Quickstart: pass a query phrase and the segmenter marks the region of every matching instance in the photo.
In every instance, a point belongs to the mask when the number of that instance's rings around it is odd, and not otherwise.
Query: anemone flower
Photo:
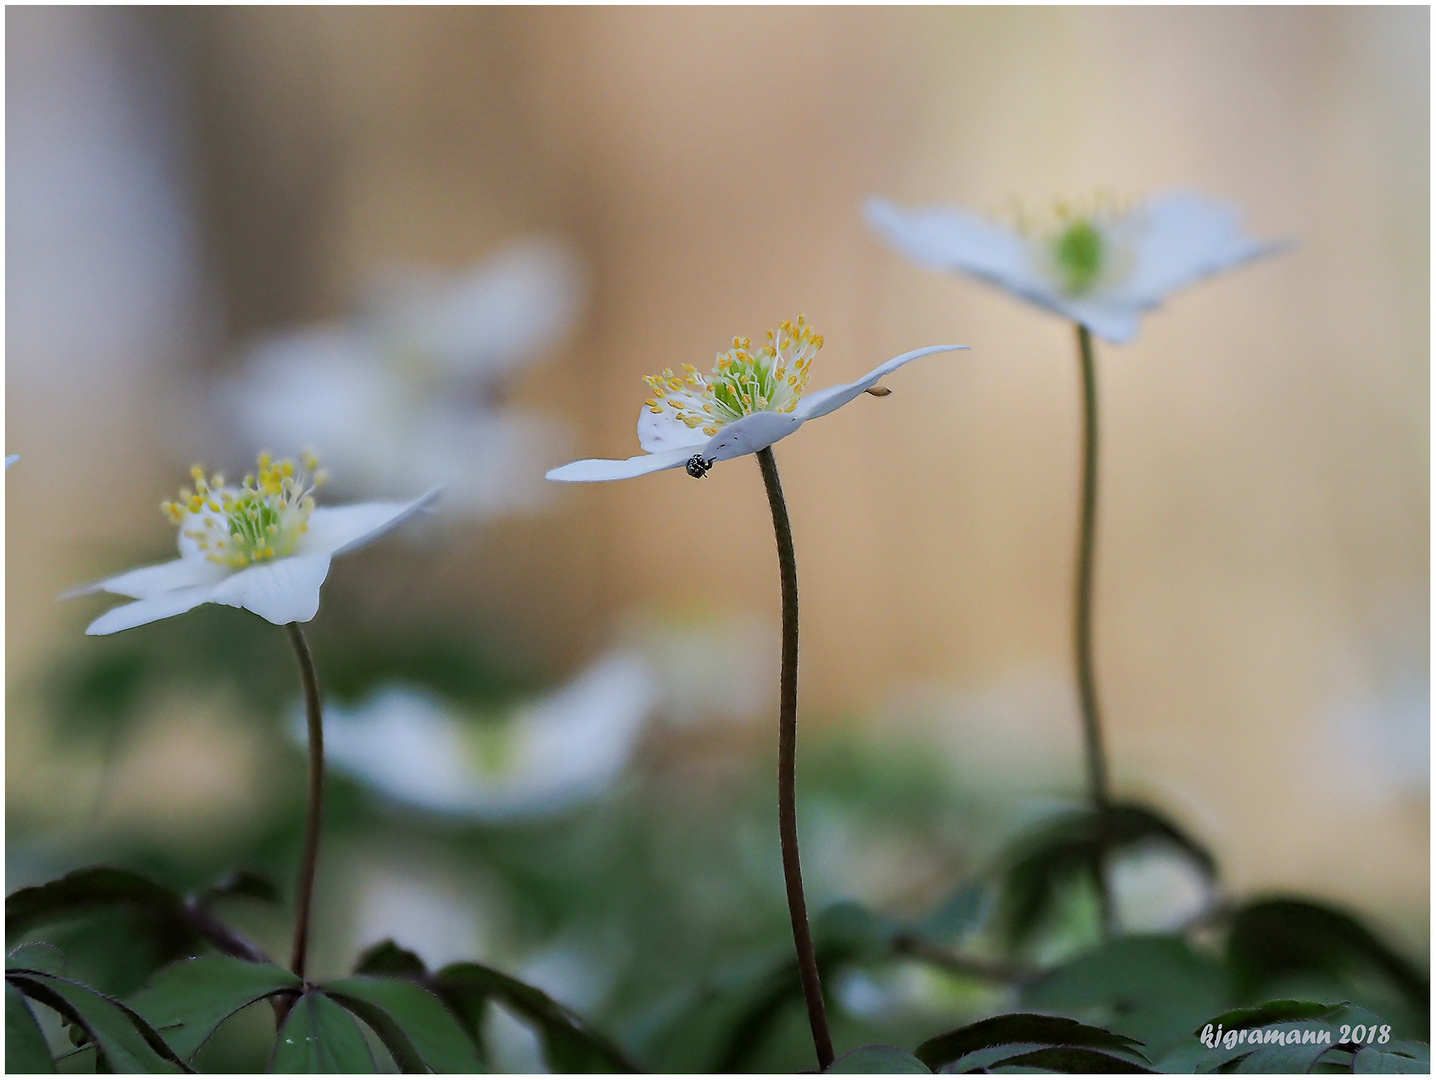
[[[508,400],[516,377],[567,333],[581,309],[585,289],[581,262],[571,246],[555,239],[531,238],[512,243],[465,272],[450,275],[421,269],[390,270],[364,291],[352,318],[298,329],[252,343],[238,372],[215,387],[211,403],[216,425],[242,445],[316,445],[353,491],[397,496],[416,478],[425,485],[445,487],[443,513],[475,521],[534,508],[545,494],[533,461],[561,462],[569,433],[556,419]]]
[[[178,500],[162,502],[161,509],[179,529],[180,559],[127,572],[70,594],[106,591],[130,597],[135,601],[111,610],[88,626],[88,634],[108,634],[177,615],[207,602],[245,608],[286,629],[298,662],[305,699],[309,739],[309,796],[299,883],[291,969],[304,977],[323,802],[323,741],[321,696],[313,659],[299,624],[316,616],[320,590],[333,557],[370,542],[408,520],[437,497],[437,489],[407,503],[371,503],[329,508],[316,507],[313,492],[325,478],[312,454],[302,456],[302,467],[260,454],[257,472],[235,486],[195,465],[191,472],[196,487],[182,490]]]
[[[754,351],[750,339],[734,338],[730,350],[718,355],[709,376],[686,364],[681,375],[669,369],[644,379],[651,391],[638,420],[638,436],[645,453],[623,460],[587,459],[549,471],[548,479],[566,482],[592,482],[623,479],[683,466],[690,476],[701,479],[717,462],[755,453],[765,482],[778,550],[782,604],[782,636],[779,719],[779,831],[786,891],[800,975],[819,1068],[824,1070],[835,1060],[804,897],[799,856],[795,799],[798,612],[796,565],[791,528],[772,447],[807,421],[828,414],[867,392],[884,397],[877,380],[920,357],[964,347],[947,345],[922,348],[896,356],[854,382],[835,385],[805,396],[812,361],[824,341],[801,316],[768,333],[766,343]]]
[[[1097,471],[1097,389],[1091,334],[1118,345],[1136,338],[1142,313],[1159,306],[1169,295],[1201,279],[1284,249],[1287,243],[1260,240],[1245,234],[1238,209],[1190,193],[1176,192],[1129,204],[1102,197],[1080,206],[1061,203],[1045,219],[1021,215],[1011,229],[961,210],[936,208],[907,212],[878,197],[867,201],[868,221],[898,250],[916,262],[934,269],[965,272],[1076,322],[1083,392],[1083,457],[1079,531],[1074,590],[1074,647],[1090,800],[1100,823],[1108,822],[1111,803],[1092,655],[1092,593]],[[1102,823],[1094,876],[1105,926],[1110,930],[1114,911],[1102,862],[1108,828]]]
[[[632,653],[614,653],[596,662],[567,685],[497,716],[472,715],[423,688],[404,684],[384,685],[353,709],[329,708],[328,754],[333,765],[391,802],[450,817],[489,821],[542,818],[582,804],[607,792],[622,773],[658,703],[658,685],[649,665]],[[302,738],[303,721],[296,716],[293,733]]]
[[[179,559],[122,573],[76,591],[71,596],[102,591],[132,598],[133,602],[112,609],[89,624],[87,634],[105,635],[177,615],[207,602],[245,608],[278,625],[307,622],[317,614],[320,590],[333,558],[371,542],[414,516],[437,497],[438,489],[407,503],[376,502],[336,507],[316,507],[313,492],[326,478],[315,460],[307,455],[300,470],[290,461],[272,461],[267,454],[259,457],[257,475],[246,476],[240,485],[227,485],[219,474],[207,478],[199,465],[192,468],[195,490],[184,489],[177,500],[162,503],[162,510],[178,528]]]

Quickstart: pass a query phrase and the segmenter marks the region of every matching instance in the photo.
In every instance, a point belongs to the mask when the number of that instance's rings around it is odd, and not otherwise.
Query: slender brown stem
[[[309,751],[308,770],[308,803],[298,884],[296,916],[290,968],[300,979],[304,978],[307,957],[313,892],[317,869],[319,844],[322,820],[324,769],[321,695],[313,658],[298,623],[290,623],[286,626],[295,652],[303,684],[307,719]]]
[[[1113,906],[1104,868],[1110,828],[1110,795],[1092,653],[1092,596],[1098,465],[1098,422],[1095,365],[1090,331],[1083,324],[1076,325],[1083,386],[1083,452],[1081,505],[1074,606],[1076,667],[1084,737],[1089,793],[1096,820],[1093,870],[1104,933],[1110,934],[1113,927]]]
[[[782,651],[780,684],[779,745],[779,830],[786,891],[804,997],[820,1070],[826,1069],[835,1058],[806,906],[799,857],[795,792],[797,720],[796,716],[798,659],[798,600],[796,562],[791,527],[771,446],[757,452],[771,511],[777,544],[782,600]]]

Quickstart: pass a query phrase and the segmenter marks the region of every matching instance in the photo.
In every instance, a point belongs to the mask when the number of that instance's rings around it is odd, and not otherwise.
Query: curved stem
[[[1094,873],[1104,933],[1110,933],[1113,925],[1112,903],[1105,872],[1105,859],[1109,833],[1110,803],[1107,762],[1105,756],[1092,653],[1092,594],[1098,463],[1098,423],[1095,366],[1091,337],[1087,327],[1078,323],[1077,332],[1083,387],[1083,452],[1080,520],[1075,591],[1075,657],[1085,748],[1089,793],[1096,820]]]
[[[783,870],[801,981],[820,1071],[827,1068],[835,1059],[804,895],[798,846],[795,788],[797,722],[798,604],[796,564],[791,528],[773,451],[770,446],[757,452],[773,519],[778,554],[782,600],[782,651],[780,687],[779,742],[779,823]]]
[[[309,749],[308,774],[308,803],[297,893],[296,917],[290,966],[292,971],[303,980],[305,974],[314,884],[317,870],[318,852],[322,820],[324,771],[322,717],[320,690],[313,659],[298,623],[289,623],[286,627],[297,658],[304,690],[307,720]]]

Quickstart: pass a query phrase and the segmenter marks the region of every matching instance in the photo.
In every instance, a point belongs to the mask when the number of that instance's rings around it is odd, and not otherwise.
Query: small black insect
[[[703,458],[700,454],[695,454],[686,462],[686,470],[690,476],[701,480],[712,467],[715,462]]]

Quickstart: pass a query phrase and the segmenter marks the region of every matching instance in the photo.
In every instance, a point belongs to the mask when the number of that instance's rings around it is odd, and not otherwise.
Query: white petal
[[[317,613],[321,586],[329,571],[330,557],[325,553],[292,556],[249,567],[234,574],[209,591],[212,602],[245,608],[278,625],[294,622],[307,622]]]
[[[1190,193],[1176,192],[1155,198],[1146,208],[1147,227],[1139,243],[1137,260],[1132,277],[1117,290],[1112,299],[1143,307],[1153,307],[1174,292],[1202,278],[1283,249],[1287,244],[1259,240],[1246,234],[1241,225],[1241,213],[1237,208]]]
[[[1033,265],[1029,245],[1019,234],[956,208],[932,208],[907,212],[882,198],[870,198],[865,206],[868,219],[901,252],[917,262],[938,269],[964,271],[1047,307],[1058,299],[1052,285]]]
[[[667,410],[656,414],[649,406],[643,406],[636,426],[641,448],[650,453],[690,446],[701,447],[709,439],[700,429],[691,428]]]
[[[625,479],[681,466],[691,457],[702,450],[702,444],[649,454],[642,454],[626,459],[584,459],[550,470],[546,474],[547,479],[560,482],[595,482]]]
[[[877,383],[883,376],[917,359],[937,353],[964,350],[969,347],[961,345],[939,345],[920,348],[907,352],[891,359],[854,382],[834,385],[804,396],[799,403],[795,413],[805,420],[819,417],[831,412],[852,400]]]
[[[1050,306],[1052,310],[1087,327],[1091,333],[1113,344],[1124,344],[1134,339],[1139,332],[1142,307],[1126,304],[1099,296],[1080,300],[1062,301]]]
[[[805,418],[796,412],[791,413],[759,412],[745,416],[723,428],[703,447],[702,456],[708,461],[721,461],[756,452],[769,446],[797,430]]]
[[[214,590],[212,586],[202,585],[175,590],[114,608],[98,618],[87,627],[86,633],[90,635],[104,635],[135,627],[183,613],[199,605],[214,600]]]
[[[310,515],[307,532],[302,535],[298,555],[339,555],[369,543],[407,521],[437,498],[441,489],[435,488],[414,501],[406,503],[375,502],[335,507],[317,507]]]
[[[10,455],[6,455],[4,461],[4,467],[6,471],[21,458],[19,454],[12,454]]]
[[[165,563],[135,569],[90,585],[79,587],[63,595],[62,599],[103,591],[140,599],[144,599],[183,588],[216,584],[231,572],[228,568],[208,561],[201,556],[176,559]]]

